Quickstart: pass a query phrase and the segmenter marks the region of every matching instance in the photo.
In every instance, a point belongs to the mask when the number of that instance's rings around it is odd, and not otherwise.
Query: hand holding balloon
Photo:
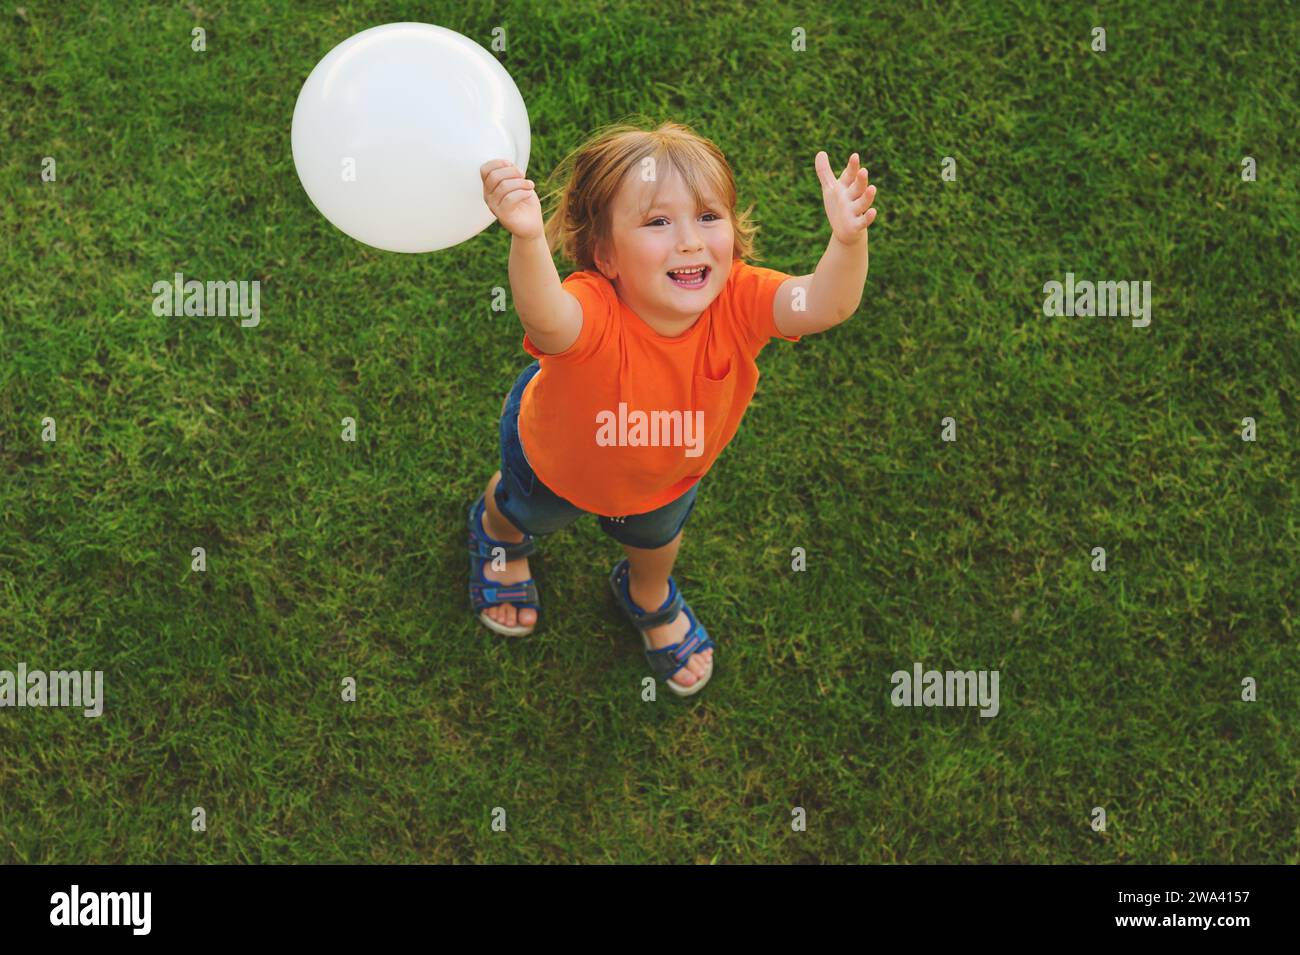
[[[536,193],[534,181],[524,178],[524,173],[508,160],[496,159],[483,164],[479,171],[483,181],[483,193],[486,204],[502,226],[516,238],[529,239],[541,237],[545,231],[540,201]]]
[[[398,22],[365,29],[333,47],[307,76],[295,106],[291,134],[294,164],[309,199],[326,218],[347,235],[376,248],[400,253],[422,253],[452,248],[492,225],[494,213],[474,191],[474,176],[490,157],[503,157],[515,172],[528,165],[530,135],[526,106],[511,76],[494,55],[466,36],[433,24]],[[508,210],[525,204],[519,201],[506,201]]]

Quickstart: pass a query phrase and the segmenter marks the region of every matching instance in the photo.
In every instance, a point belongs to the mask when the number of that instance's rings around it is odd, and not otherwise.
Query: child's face
[[[644,320],[656,319],[671,324],[697,318],[720,293],[730,272],[734,240],[733,227],[726,208],[714,197],[705,197],[706,205],[697,210],[690,192],[672,167],[666,167],[668,178],[662,183],[641,181],[635,166],[616,195],[611,221],[613,248],[610,254],[596,259],[601,272],[613,283],[618,294]],[[667,275],[668,271],[702,264],[709,267],[703,284],[699,289],[683,288]]]

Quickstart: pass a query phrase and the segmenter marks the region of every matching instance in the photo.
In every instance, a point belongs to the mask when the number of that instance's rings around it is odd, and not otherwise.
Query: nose
[[[698,233],[693,224],[684,224],[681,232],[679,236],[679,253],[684,254],[700,250],[703,246]]]

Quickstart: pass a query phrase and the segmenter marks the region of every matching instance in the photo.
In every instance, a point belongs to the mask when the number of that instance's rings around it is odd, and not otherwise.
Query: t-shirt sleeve
[[[598,351],[607,337],[617,317],[618,299],[612,286],[599,272],[581,271],[572,274],[562,282],[562,288],[576,297],[582,308],[582,327],[576,340],[563,352],[549,354],[540,350],[525,332],[523,340],[523,349],[536,358],[546,357],[550,361],[581,361]]]
[[[750,265],[741,260],[733,275],[733,311],[750,339],[755,355],[772,337],[794,342],[800,341],[802,336],[789,336],[781,334],[776,328],[774,314],[774,303],[780,285],[792,275],[777,270]]]

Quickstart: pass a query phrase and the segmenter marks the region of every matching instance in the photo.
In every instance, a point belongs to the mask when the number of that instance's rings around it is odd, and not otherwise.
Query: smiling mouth
[[[680,288],[691,289],[699,289],[705,286],[711,273],[711,267],[706,266],[702,272],[696,273],[686,276],[679,276],[674,273],[668,273],[668,276],[672,282]]]

